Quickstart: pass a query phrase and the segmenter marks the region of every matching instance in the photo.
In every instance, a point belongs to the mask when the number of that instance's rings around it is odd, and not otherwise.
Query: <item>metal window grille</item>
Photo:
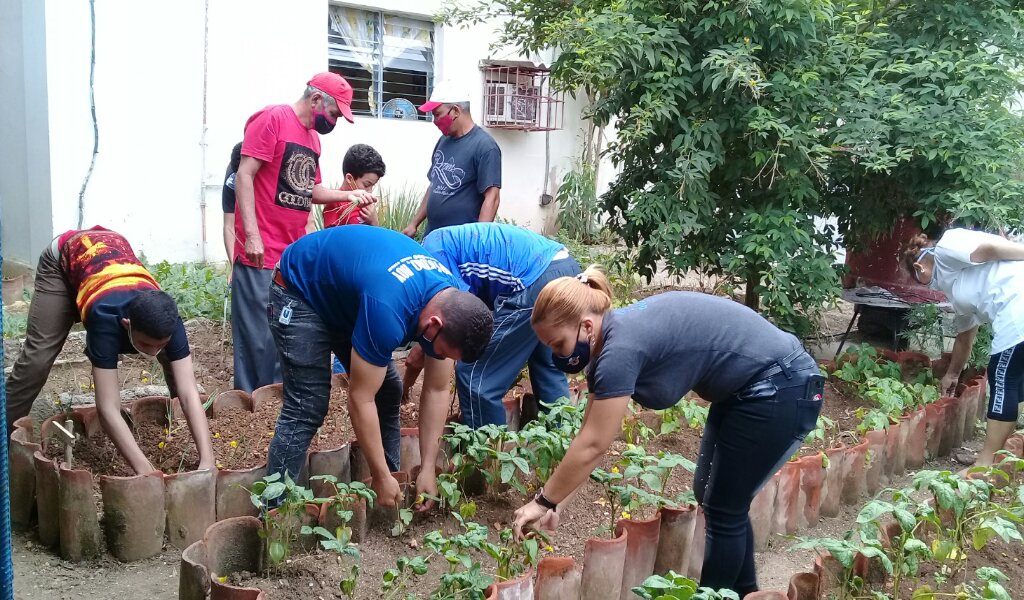
[[[430,115],[419,114],[418,106],[426,102],[433,86],[433,74],[434,24],[429,21],[338,5],[330,5],[328,16],[328,69],[347,78],[354,90],[352,108],[354,114],[379,118],[421,120],[430,120]]]
[[[481,65],[484,73],[483,108],[483,123],[490,128],[529,131],[549,131],[563,129],[564,99],[562,94],[551,91],[549,69],[542,65],[538,66],[528,62],[512,61],[490,61]]]

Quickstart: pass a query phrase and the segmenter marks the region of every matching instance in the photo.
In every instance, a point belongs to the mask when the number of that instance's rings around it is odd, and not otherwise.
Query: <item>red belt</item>
[[[272,281],[276,284],[285,289],[289,288],[288,287],[283,277],[279,268],[275,268],[272,277]]]

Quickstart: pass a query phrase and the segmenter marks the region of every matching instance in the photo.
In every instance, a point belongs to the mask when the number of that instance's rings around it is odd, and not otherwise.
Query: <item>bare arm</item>
[[[328,188],[320,184],[316,184],[313,189],[312,196],[313,203],[318,204],[322,204],[336,202],[351,202],[356,204],[361,207],[374,203],[378,200],[374,195],[361,189],[357,190],[336,190]]]
[[[980,244],[970,255],[970,261],[977,263],[981,263],[1001,260],[1010,261],[1024,260],[1024,244],[1019,244],[1002,238],[993,241]]]
[[[426,357],[424,371],[424,382],[420,401],[419,428],[420,437],[421,473],[417,483],[417,490],[421,493],[425,492],[433,496],[437,496],[436,475],[433,468],[437,461],[439,446],[449,405],[450,383],[455,361]],[[419,509],[424,511],[432,508],[432,502],[427,502]]]
[[[351,355],[351,366],[349,390],[349,409],[353,427],[361,450],[366,458],[373,480],[373,487],[378,495],[377,502],[383,506],[394,506],[400,501],[401,493],[397,481],[392,477],[386,460],[375,401],[375,397],[383,382],[387,371],[386,367],[380,367],[367,362],[353,349]]]
[[[556,504],[562,501],[587,480],[620,432],[630,399],[624,396],[615,398],[592,401],[587,405],[585,418],[579,434],[572,442],[564,458],[544,487],[544,496]]]
[[[959,333],[956,337],[953,345],[949,367],[948,368],[940,383],[940,394],[944,395],[950,395],[955,392],[955,387],[968,359],[969,359],[975,338],[978,331],[978,326]]]
[[[479,222],[494,222],[500,202],[500,188],[493,186],[484,191],[484,198],[479,215]]]
[[[245,237],[244,246],[247,259],[261,269],[263,265],[264,248],[255,213],[254,176],[264,162],[249,156],[242,156],[235,182],[236,188],[236,218],[241,218]]]
[[[569,499],[586,480],[605,454],[612,442],[620,432],[630,397],[617,397],[588,403],[580,432],[571,444],[565,456],[543,488],[545,498],[560,505]],[[513,527],[516,533],[521,539],[524,528],[542,526],[546,520],[551,525],[557,525],[557,517],[548,509],[532,500],[514,512]]]
[[[308,234],[315,232],[317,229],[315,219],[315,210],[311,209],[309,213],[305,227],[305,233]]]
[[[427,213],[427,206],[430,195],[430,188],[428,186],[420,205],[415,215],[403,232],[407,237],[415,237],[416,232],[422,222],[426,219]]]
[[[205,470],[212,469],[215,465],[215,457],[211,441],[207,419],[198,393],[191,355],[169,363],[185,417],[199,454],[199,470]]]
[[[121,407],[117,369],[102,369],[93,367],[92,371],[96,390],[96,403],[100,424],[119,452],[137,474],[148,474],[155,470],[135,441],[133,434],[120,412]]]

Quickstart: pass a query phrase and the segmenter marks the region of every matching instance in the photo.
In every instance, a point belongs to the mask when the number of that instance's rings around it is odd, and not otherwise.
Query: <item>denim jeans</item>
[[[706,544],[700,585],[717,589],[725,588],[734,590],[742,597],[757,589],[754,555],[754,541],[749,512],[751,502],[764,483],[789,459],[815,425],[824,399],[819,395],[822,379],[816,362],[808,354],[802,354],[787,364],[787,372],[752,382],[726,402],[712,402],[702,440],[694,484],[697,499],[704,509],[706,524]]]
[[[547,283],[562,276],[574,276],[580,272],[580,265],[571,257],[552,262],[534,283],[518,294],[500,297],[495,302],[493,335],[482,356],[474,363],[457,363],[456,368],[456,381],[463,423],[475,429],[487,424],[503,425],[507,421],[502,401],[525,363],[528,367],[531,385],[538,401],[550,404],[568,396],[568,386],[566,374],[554,367],[551,350],[539,341],[531,326],[533,307],[540,292]]]
[[[298,296],[276,284],[271,284],[270,299],[267,310],[270,327],[282,366],[284,399],[268,454],[268,474],[287,472],[294,480],[300,477],[311,440],[323,422],[328,410],[331,381],[331,351],[337,356],[348,370],[351,356],[351,336],[349,332],[329,330],[312,308]],[[400,444],[399,411],[402,389],[402,383],[394,364],[390,362],[383,384],[375,397],[383,444],[388,466],[393,472],[399,469]],[[288,323],[280,322],[281,312],[284,307],[290,307],[291,315]]]

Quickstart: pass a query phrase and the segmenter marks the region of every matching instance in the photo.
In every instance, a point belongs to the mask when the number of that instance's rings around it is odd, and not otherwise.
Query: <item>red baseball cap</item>
[[[336,101],[341,112],[345,119],[350,123],[354,123],[354,119],[351,111],[351,103],[353,95],[353,90],[351,86],[344,77],[332,72],[323,72],[314,76],[307,84],[320,90],[328,94]]]

